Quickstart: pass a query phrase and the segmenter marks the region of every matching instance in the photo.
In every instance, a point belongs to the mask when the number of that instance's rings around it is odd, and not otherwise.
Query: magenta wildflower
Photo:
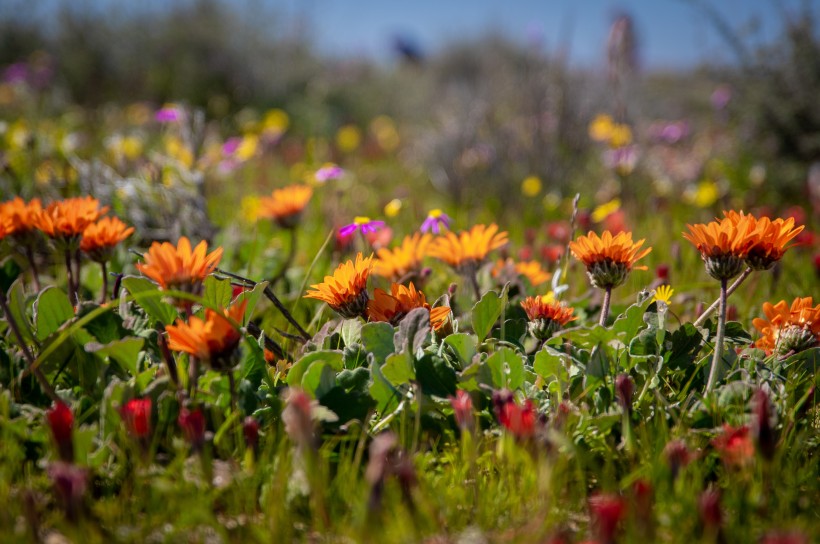
[[[230,137],[223,143],[222,148],[222,154],[226,156],[231,156],[235,153],[242,141],[242,138],[238,137]]]
[[[451,218],[445,214],[441,209],[434,209],[429,212],[427,217],[422,224],[420,228],[421,231],[426,233],[431,231],[435,234],[439,234],[442,228],[449,229]]]
[[[155,120],[161,123],[170,123],[180,121],[182,117],[182,111],[177,107],[173,105],[166,105],[158,110],[155,115]]]
[[[363,234],[367,234],[375,232],[385,226],[385,222],[378,220],[371,220],[369,217],[359,216],[354,218],[354,222],[348,225],[342,227],[339,231],[339,237],[344,238],[350,236],[359,229]]]
[[[344,170],[336,164],[331,163],[327,163],[317,170],[314,175],[315,180],[320,183],[341,178],[344,174]]]

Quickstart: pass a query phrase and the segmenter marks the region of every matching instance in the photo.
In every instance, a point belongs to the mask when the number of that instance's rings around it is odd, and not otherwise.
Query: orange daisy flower
[[[763,309],[766,319],[756,317],[753,321],[753,325],[764,335],[755,342],[755,346],[769,353],[775,352],[780,355],[785,355],[791,352],[799,352],[820,345],[820,304],[814,307],[812,297],[795,298],[790,307],[785,301],[781,301],[774,305],[767,302],[763,304]]]
[[[750,216],[731,211],[722,219],[705,224],[686,225],[690,233],[683,233],[683,237],[695,245],[705,263],[707,272],[714,278],[719,280],[732,278],[740,272],[749,250],[753,241],[749,236],[755,227],[754,219]]]
[[[398,282],[402,280],[420,279],[422,262],[427,253],[427,249],[433,239],[432,234],[423,234],[418,232],[411,236],[406,236],[399,246],[391,249],[383,248],[378,250],[376,254],[377,258],[373,261],[373,273],[389,279],[394,282]]]
[[[602,289],[611,289],[623,283],[632,269],[646,269],[646,266],[638,267],[634,266],[635,262],[644,257],[651,252],[652,248],[641,249],[645,240],[633,241],[631,232],[621,232],[614,236],[610,231],[606,231],[599,237],[592,230],[585,236],[580,236],[568,245],[574,257],[585,264],[587,270],[587,274],[593,286]]]
[[[479,224],[474,226],[468,231],[462,231],[458,235],[449,231],[433,240],[428,250],[428,254],[445,262],[462,274],[473,274],[478,267],[485,259],[490,251],[500,248],[508,242],[508,232],[498,232],[499,228],[495,223],[488,226]]]
[[[110,259],[113,248],[132,234],[136,230],[132,227],[129,227],[119,219],[115,217],[105,217],[94,223],[91,224],[84,230],[80,245],[80,249],[88,255],[94,262],[106,262]]]
[[[744,215],[743,212],[728,211],[723,214],[737,225],[744,219],[749,222],[750,238],[745,262],[754,270],[764,270],[769,269],[782,258],[786,250],[790,247],[789,243],[805,229],[803,225],[795,227],[795,218],[784,219],[780,218],[773,220],[767,217],[757,218],[750,215]]]
[[[540,340],[545,340],[566,324],[577,319],[577,316],[573,316],[574,308],[565,306],[551,300],[552,297],[546,296],[538,296],[534,297],[526,297],[520,304],[525,311],[528,318],[528,330],[533,337]]]
[[[502,281],[510,277],[513,271],[516,276],[521,276],[527,279],[531,286],[537,286],[547,281],[551,278],[551,274],[543,269],[540,262],[533,260],[529,261],[515,262],[511,259],[503,260],[499,259],[493,268],[492,275],[495,278],[501,277]]]
[[[86,228],[96,221],[108,211],[108,207],[100,208],[99,201],[91,196],[71,198],[60,201],[53,202],[38,214],[36,222],[38,228],[52,239],[67,242],[78,240]]]
[[[291,185],[281,189],[277,189],[273,191],[271,196],[262,198],[260,204],[259,217],[263,217],[273,219],[280,226],[284,228],[293,228],[298,224],[304,209],[312,197],[313,191],[311,187],[304,185]]]
[[[28,202],[19,197],[6,202],[0,203],[0,225],[3,225],[6,235],[13,235],[18,239],[23,238],[38,228],[38,218],[42,211],[42,205],[40,199],[35,198]]]
[[[144,262],[136,265],[138,270],[144,275],[158,283],[162,289],[177,289],[191,293],[199,293],[203,279],[214,271],[221,259],[223,251],[220,246],[208,254],[208,245],[206,241],[202,241],[192,250],[188,237],[180,237],[176,247],[168,242],[154,242],[144,256]]]
[[[363,258],[362,254],[358,252],[355,262],[350,260],[339,265],[332,276],[325,276],[324,282],[310,286],[315,290],[306,292],[303,298],[312,298],[324,301],[339,314],[346,318],[353,318],[365,314],[368,298],[366,287],[371,268],[373,257]]]
[[[185,352],[209,365],[212,369],[226,371],[232,368],[235,362],[233,356],[236,348],[243,335],[239,327],[244,317],[247,301],[244,300],[219,313],[207,308],[204,320],[192,315],[187,322],[177,318],[175,325],[165,326],[168,334],[168,346],[171,350]]]

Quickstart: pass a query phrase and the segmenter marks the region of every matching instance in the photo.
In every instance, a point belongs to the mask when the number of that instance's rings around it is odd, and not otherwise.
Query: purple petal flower
[[[438,235],[442,229],[448,229],[452,219],[439,209],[434,209],[429,212],[427,217],[422,224],[420,230],[425,233],[430,231]]]
[[[353,223],[342,227],[339,231],[339,237],[346,237],[354,233],[360,227],[355,223]]]
[[[222,147],[222,151],[223,155],[233,155],[236,151],[240,144],[243,138],[237,137],[231,137],[224,142]]]
[[[156,121],[163,123],[167,123],[176,122],[180,120],[182,116],[181,110],[175,106],[167,106],[162,108],[156,112],[155,117]]]
[[[329,180],[337,179],[343,176],[344,172],[342,168],[337,165],[333,164],[326,164],[315,172],[314,176],[317,182],[323,183]]]

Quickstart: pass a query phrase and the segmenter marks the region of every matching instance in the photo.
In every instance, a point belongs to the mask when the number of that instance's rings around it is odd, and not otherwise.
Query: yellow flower
[[[399,213],[402,207],[402,201],[399,199],[393,199],[385,205],[384,209],[384,213],[386,217],[391,218],[396,217]]]
[[[246,161],[251,158],[256,154],[259,142],[258,136],[254,134],[245,134],[235,152],[235,156],[241,161]]]
[[[282,134],[288,129],[290,120],[288,115],[285,111],[275,108],[266,112],[262,122],[262,132],[269,136],[277,137]]]
[[[609,144],[612,148],[618,148],[628,146],[632,141],[632,132],[630,126],[623,124],[615,124],[610,131]]]
[[[377,117],[371,122],[370,127],[371,132],[375,135],[378,145],[384,150],[388,152],[396,151],[400,144],[400,137],[395,124],[392,119],[383,115]]]
[[[399,246],[391,249],[383,248],[378,250],[373,265],[373,273],[389,279],[394,282],[410,279],[420,279],[421,265],[433,237],[429,234],[423,234],[418,232],[410,236],[406,236]]]
[[[691,204],[701,208],[707,208],[713,205],[720,198],[720,193],[718,184],[710,180],[703,180],[693,189],[687,190],[684,194],[684,198]]]
[[[461,273],[473,273],[478,266],[485,260],[489,252],[505,245],[508,241],[508,232],[498,232],[499,228],[494,224],[487,226],[479,224],[474,226],[468,231],[463,231],[457,235],[450,231],[437,238],[431,243],[428,254],[445,262]]]
[[[612,117],[606,114],[598,114],[589,125],[589,135],[592,140],[599,142],[605,142],[610,140],[614,125]]]
[[[371,270],[372,256],[363,259],[362,253],[358,253],[355,262],[350,260],[339,265],[332,276],[325,276],[324,282],[310,286],[315,290],[307,292],[304,298],[314,298],[325,302],[338,313],[346,318],[352,318],[363,315],[367,309],[368,295],[366,290],[367,280]]]
[[[523,180],[521,186],[521,190],[524,195],[528,197],[533,197],[540,193],[542,187],[542,183],[539,177],[534,175],[530,175]]]
[[[620,209],[621,204],[621,200],[617,198],[596,207],[592,212],[591,217],[592,221],[597,223],[602,221],[612,214]]]
[[[340,151],[347,153],[353,152],[360,146],[362,137],[361,130],[355,125],[350,124],[341,127],[337,132],[336,137],[336,144]]]
[[[654,302],[662,302],[667,305],[671,305],[671,298],[674,294],[674,290],[671,286],[667,285],[661,285],[655,289],[655,294],[652,300]]]

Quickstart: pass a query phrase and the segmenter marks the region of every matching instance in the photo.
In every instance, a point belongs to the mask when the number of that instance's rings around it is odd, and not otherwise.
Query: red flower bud
[[[755,448],[750,433],[749,427],[745,425],[737,428],[724,424],[723,433],[712,440],[712,445],[719,451],[724,462],[728,465],[736,466],[745,464],[753,459]]]
[[[61,401],[55,403],[53,407],[46,413],[48,423],[61,460],[69,463],[74,461],[73,434],[73,415],[68,405]]]
[[[259,430],[260,426],[257,420],[251,416],[247,416],[243,422],[243,432],[247,448],[255,449],[258,443]]]
[[[672,440],[664,447],[664,455],[672,473],[672,477],[676,478],[680,469],[688,465],[692,458],[692,456],[685,443],[681,440]]]
[[[205,418],[203,412],[198,408],[191,410],[183,407],[180,411],[178,418],[178,423],[182,430],[186,439],[192,446],[195,450],[199,450],[203,446],[205,439]]]
[[[772,426],[772,409],[770,400],[768,394],[762,389],[758,389],[753,395],[753,430],[758,450],[765,459],[770,460],[774,457],[777,440],[775,436],[775,432]]]
[[[615,388],[618,401],[624,411],[631,412],[632,408],[632,400],[635,387],[631,377],[626,374],[619,374],[615,380]]]
[[[592,523],[595,528],[597,534],[597,538],[604,544],[610,544],[615,542],[615,537],[618,527],[626,512],[626,504],[622,497],[612,494],[597,494],[589,499],[589,505]]]
[[[662,283],[667,283],[668,285],[669,279],[669,273],[670,269],[669,265],[665,264],[659,264],[656,269],[656,276],[658,280]]]
[[[472,399],[466,391],[459,389],[456,393],[456,397],[450,396],[449,399],[454,412],[454,417],[459,428],[463,430],[472,430],[475,424],[475,419],[473,413],[473,408]]]
[[[520,439],[529,438],[535,434],[537,417],[535,407],[530,399],[526,399],[523,405],[519,406],[515,401],[511,392],[507,391],[494,392],[493,401],[495,405],[495,411],[498,421],[502,425],[515,436]]]
[[[718,490],[711,488],[703,492],[699,499],[699,511],[701,520],[705,528],[712,531],[719,529],[722,524],[722,513],[720,503],[721,498]]]
[[[140,439],[144,439],[149,436],[151,429],[151,419],[152,403],[150,398],[145,398],[141,399],[135,398],[128,401],[121,409],[121,417],[129,433],[136,438]]]

